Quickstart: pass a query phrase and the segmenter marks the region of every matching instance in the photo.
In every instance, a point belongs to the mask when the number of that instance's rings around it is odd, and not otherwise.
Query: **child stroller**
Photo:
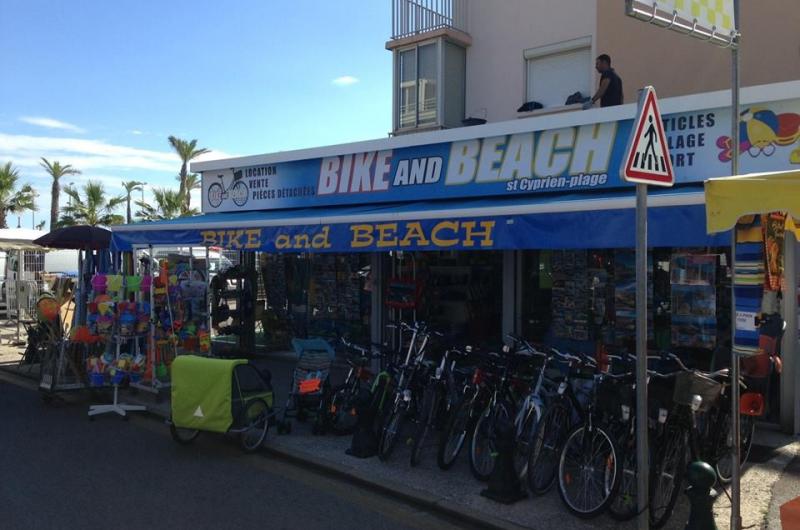
[[[173,438],[180,444],[188,444],[196,438],[201,430],[206,431],[239,435],[242,448],[245,452],[253,452],[259,449],[265,440],[273,415],[273,394],[270,374],[259,370],[245,360],[213,359],[190,355],[176,357],[172,364],[171,407],[170,429]]]
[[[314,434],[321,432],[319,409],[331,387],[330,382],[330,371],[335,352],[329,343],[323,339],[292,339],[292,345],[298,356],[298,361],[291,374],[291,386],[282,419],[277,426],[279,433],[290,433],[292,428],[291,417],[303,421],[313,414],[315,419]]]

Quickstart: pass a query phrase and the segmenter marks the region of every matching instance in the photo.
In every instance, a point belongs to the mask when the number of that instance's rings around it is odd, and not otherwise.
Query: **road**
[[[190,447],[177,446],[170,438],[168,428],[161,421],[142,415],[123,422],[119,417],[103,416],[89,423],[86,415],[87,401],[72,401],[45,406],[29,383],[20,383],[0,375],[0,527],[4,529],[185,528],[199,529],[360,528],[403,529],[464,528],[454,522],[353,485],[263,454],[243,455],[234,440],[216,435],[203,435]]]

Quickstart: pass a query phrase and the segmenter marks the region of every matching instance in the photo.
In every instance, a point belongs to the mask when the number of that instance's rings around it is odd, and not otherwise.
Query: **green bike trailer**
[[[263,443],[273,412],[273,395],[269,374],[261,372],[245,360],[214,359],[189,355],[176,357],[172,364],[171,407],[171,430],[174,438],[181,443],[189,443],[202,431],[241,434],[243,448],[248,451],[256,450]]]

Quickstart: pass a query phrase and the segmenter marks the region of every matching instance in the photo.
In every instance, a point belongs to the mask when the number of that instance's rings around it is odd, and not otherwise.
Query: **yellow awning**
[[[800,170],[787,172],[754,174],[732,177],[710,179],[705,182],[705,195],[707,226],[707,233],[713,233],[727,231],[735,226],[741,216],[774,212],[786,212],[790,214],[786,229],[794,230],[800,237]]]

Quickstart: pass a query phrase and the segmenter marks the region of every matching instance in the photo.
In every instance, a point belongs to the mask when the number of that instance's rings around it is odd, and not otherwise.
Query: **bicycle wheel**
[[[257,451],[262,445],[266,438],[269,427],[269,420],[270,408],[263,399],[257,398],[249,401],[246,406],[242,414],[242,418],[239,424],[243,430],[240,435],[240,442],[243,451],[250,453]]]
[[[369,417],[373,418],[373,428],[376,436],[380,436],[391,411],[393,391],[390,382],[386,377],[378,376],[377,382],[373,386],[370,393],[369,407],[368,412]]]
[[[554,402],[545,412],[536,433],[530,453],[527,472],[529,489],[536,495],[541,495],[550,490],[555,482],[557,467],[557,460],[570,426],[570,410],[561,402]]]
[[[433,427],[437,405],[436,389],[430,386],[425,388],[423,395],[423,402],[418,421],[418,427],[413,442],[410,461],[411,466],[415,467],[421,462],[422,452],[429,434]]]
[[[685,465],[686,437],[685,433],[680,427],[672,426],[665,433],[662,443],[657,447],[650,477],[649,506],[650,524],[652,528],[661,528],[670,518],[680,491]]]
[[[488,481],[494,468],[496,447],[495,446],[495,427],[499,421],[509,421],[509,416],[505,406],[501,403],[497,403],[494,407],[490,406],[486,408],[477,421],[471,442],[470,451],[470,466],[473,474],[479,481]]]
[[[198,436],[200,431],[196,429],[188,429],[176,427],[173,423],[170,422],[170,433],[173,439],[178,443],[182,445],[187,445],[194,441]]]
[[[390,457],[394,449],[405,419],[405,412],[399,405],[390,415],[385,424],[382,430],[379,442],[378,455],[381,461],[387,461]]]
[[[449,469],[454,465],[468,435],[471,419],[471,410],[472,404],[469,400],[465,399],[457,406],[448,420],[448,424],[441,437],[438,450],[437,463],[440,469],[445,470]]]
[[[571,512],[583,518],[592,518],[602,513],[611,501],[619,486],[618,473],[618,450],[614,441],[604,430],[596,426],[590,429],[588,425],[579,425],[569,433],[562,449],[559,464],[558,476],[559,492],[562,500]]]
[[[231,190],[232,199],[237,206],[242,206],[246,204],[248,199],[248,188],[246,184],[242,181],[237,181],[233,186]]]
[[[541,411],[532,405],[530,409],[521,420],[523,425],[517,431],[514,449],[514,467],[518,477],[523,480],[527,473],[530,452],[541,417]]]
[[[217,182],[210,184],[207,195],[209,203],[214,209],[220,206],[222,202],[222,197],[224,192],[223,188],[221,184]]]
[[[339,388],[333,394],[329,402],[327,411],[328,419],[328,425],[333,432],[340,435],[352,434],[354,432],[358,419],[356,408],[356,396],[353,395],[352,388]]]
[[[621,468],[620,483],[619,489],[614,497],[608,507],[609,514],[615,519],[619,521],[626,521],[636,517],[638,510],[637,483],[637,460],[635,439],[635,435],[628,435],[621,445],[620,449],[621,453],[620,459],[622,464]]]
[[[731,420],[730,422],[731,414],[725,414],[723,424],[717,434],[715,453],[714,457],[715,463],[714,467],[720,482],[726,484],[732,480],[733,464],[733,438]],[[751,416],[744,415],[740,415],[740,465],[745,463],[749,457],[755,424]]]

